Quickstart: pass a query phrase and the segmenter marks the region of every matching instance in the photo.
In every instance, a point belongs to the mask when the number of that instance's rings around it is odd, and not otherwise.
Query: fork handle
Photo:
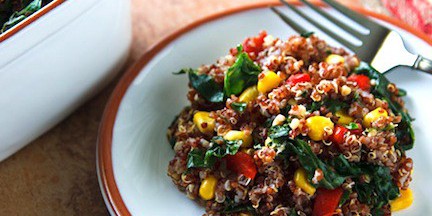
[[[427,73],[432,74],[432,60],[426,58],[420,55],[418,55],[416,60],[413,65],[412,68],[423,71]]]

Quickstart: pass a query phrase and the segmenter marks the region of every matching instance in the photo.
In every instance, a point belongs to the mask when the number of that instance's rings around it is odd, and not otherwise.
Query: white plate
[[[261,30],[265,30],[270,34],[285,39],[294,32],[267,8],[247,10],[222,17],[199,26],[183,34],[167,44],[160,44],[128,72],[117,88],[107,108],[101,128],[98,156],[101,185],[107,205],[113,214],[152,215],[202,215],[205,209],[189,199],[175,187],[166,173],[168,163],[173,156],[173,151],[165,138],[166,130],[173,119],[186,104],[187,80],[186,76],[175,76],[170,73],[185,67],[196,67],[202,64],[212,63],[218,58],[228,53],[229,48],[234,47],[246,37],[255,35]],[[432,154],[432,146],[427,134],[432,132],[432,126],[429,111],[432,106],[432,76],[404,69],[390,74],[390,79],[409,92],[405,99],[409,110],[416,119],[414,125],[417,138],[415,148],[408,154],[414,158],[414,174],[411,186],[414,192],[415,200],[412,207],[394,215],[432,215],[432,192],[429,181],[432,170],[432,162],[428,154]],[[426,54],[432,52],[430,45],[406,31],[386,23],[386,25],[399,30],[414,52]]]

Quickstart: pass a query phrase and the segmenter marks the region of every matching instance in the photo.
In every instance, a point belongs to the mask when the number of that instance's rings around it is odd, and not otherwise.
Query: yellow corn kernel
[[[272,141],[273,140],[269,137],[267,137],[264,143],[266,145],[264,146],[269,146]]]
[[[337,124],[344,125],[346,125],[354,121],[354,118],[350,116],[343,111],[341,110],[337,110],[339,111],[336,111],[335,115],[339,118],[337,122]]]
[[[302,168],[300,168],[296,170],[294,174],[294,181],[297,186],[310,195],[312,195],[315,193],[316,189],[315,187],[308,182],[305,170]]]
[[[329,64],[333,64],[344,63],[345,61],[345,60],[342,56],[335,54],[330,54],[325,60],[325,62]]]
[[[330,130],[330,128],[332,132],[334,128],[334,123],[330,120],[332,119],[322,116],[311,116],[313,117],[309,117],[306,121],[306,125],[309,129],[308,135],[311,139],[315,141],[319,141],[323,139],[325,132]]]
[[[288,104],[292,106],[293,105],[297,105],[297,101],[294,99],[292,98],[288,100]]]
[[[393,212],[401,210],[408,208],[412,204],[414,199],[412,190],[410,189],[406,189],[408,190],[400,190],[400,196],[397,198],[391,201],[390,200],[391,211]]]
[[[267,71],[262,73],[263,76],[259,78],[257,86],[257,90],[262,93],[266,93],[277,87],[282,80],[275,72],[271,71]]]
[[[388,115],[387,111],[384,109],[380,107],[379,107],[374,110],[366,114],[363,119],[363,125],[368,128],[371,127],[372,122],[376,121],[377,120],[381,117],[387,117]]]
[[[194,124],[197,126],[200,132],[208,134],[212,134],[214,130],[215,126],[215,119],[209,117],[209,112],[199,111],[194,114],[193,119]]]
[[[258,97],[259,93],[257,89],[257,86],[252,86],[246,89],[245,89],[239,97],[239,101],[247,103],[254,100]]]
[[[284,115],[280,114],[278,114],[275,118],[272,123],[272,126],[281,125],[283,124],[286,119],[286,117]]]
[[[346,85],[343,85],[341,88],[341,95],[343,96],[347,96],[351,94],[352,90],[351,88]]]
[[[243,142],[241,146],[242,147],[250,147],[252,144],[253,139],[251,134],[247,134],[243,131],[231,130],[223,136],[225,140],[233,141],[238,140],[242,140]]]
[[[218,179],[215,177],[211,175],[207,177],[201,182],[201,184],[199,190],[199,194],[202,199],[206,200],[210,200],[214,198],[215,192],[216,187]]]

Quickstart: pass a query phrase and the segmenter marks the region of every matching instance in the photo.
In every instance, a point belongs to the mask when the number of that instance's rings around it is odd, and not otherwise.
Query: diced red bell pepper
[[[344,142],[344,138],[345,134],[349,131],[351,134],[360,135],[363,131],[362,126],[358,123],[354,123],[357,124],[357,129],[349,129],[344,126],[340,125],[336,125],[330,138],[331,141],[339,145],[343,144]]]
[[[242,174],[248,178],[253,179],[255,178],[257,171],[257,170],[253,157],[243,152],[239,152],[234,155],[227,155],[225,158],[226,164],[228,169],[236,173],[241,174]]]
[[[286,84],[289,84],[294,85],[298,83],[307,82],[309,82],[311,79],[309,74],[305,73],[298,73],[300,74],[296,74],[292,75],[287,79]]]
[[[345,134],[350,130],[345,127],[340,125],[336,125],[334,129],[333,133],[330,139],[331,139],[331,141],[339,145],[343,144],[344,142],[344,138]]]
[[[332,190],[321,188],[317,189],[314,205],[312,216],[326,216],[333,215],[333,214],[338,206],[343,193],[343,189],[340,187]]]
[[[243,46],[243,50],[247,53],[255,53],[255,55],[256,55],[263,50],[263,47],[264,39],[267,35],[266,31],[261,31],[258,36],[254,37],[250,37],[245,40],[242,44]]]
[[[368,76],[361,74],[352,74],[352,75],[348,77],[348,81],[356,82],[358,87],[363,90],[368,91],[370,90],[370,80]]]

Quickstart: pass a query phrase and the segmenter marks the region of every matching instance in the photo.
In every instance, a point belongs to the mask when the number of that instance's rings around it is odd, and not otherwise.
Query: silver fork
[[[299,0],[309,7],[362,42],[362,45],[356,45],[342,37],[308,16],[302,11],[298,9],[284,0],[280,0],[283,4],[287,6],[293,11],[334,39],[355,53],[361,60],[369,63],[379,71],[386,72],[391,69],[398,66],[408,66],[414,69],[426,72],[432,74],[432,61],[420,55],[416,55],[409,52],[405,47],[401,36],[395,31],[389,29],[363,16],[332,0],[322,0],[327,4],[369,30],[369,33],[365,34],[358,31],[320,9],[306,0]],[[285,15],[278,9],[271,7],[272,10],[285,22],[295,30],[300,33],[304,33],[308,32],[301,26],[292,19]]]

